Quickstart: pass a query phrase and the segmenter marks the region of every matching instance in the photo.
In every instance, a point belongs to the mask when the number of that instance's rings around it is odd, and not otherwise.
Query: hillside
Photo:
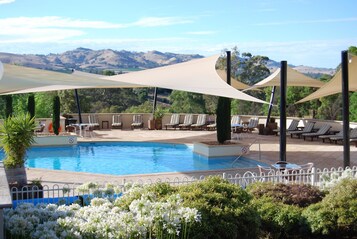
[[[79,69],[85,71],[94,72],[104,70],[104,69],[118,71],[129,71],[145,69],[168,65],[188,61],[192,59],[202,58],[203,56],[196,54],[187,54],[163,53],[158,51],[140,52],[132,52],[123,50],[117,51],[109,49],[97,50],[93,50],[85,48],[77,48],[77,49],[58,54],[39,55],[31,54],[22,54],[0,53],[0,61],[6,63],[17,64],[30,67],[60,71],[67,71],[71,69]],[[293,68],[303,73],[311,75],[334,74],[335,69],[327,68],[320,68],[305,66],[297,66],[289,65]],[[273,73],[280,65],[280,63],[270,60],[268,63],[268,67]]]
[[[27,55],[4,53],[0,53],[0,60],[4,63],[18,64],[25,66],[44,69],[48,69],[64,71],[71,69],[79,69],[87,71],[95,70],[95,71],[107,69],[110,70],[137,70],[151,68],[173,64],[187,61],[189,60],[204,57],[197,54],[196,55],[165,53],[156,51],[142,52],[117,51],[109,49],[101,50],[93,50],[85,48],[77,48],[77,49],[59,54],[39,55],[25,54]]]

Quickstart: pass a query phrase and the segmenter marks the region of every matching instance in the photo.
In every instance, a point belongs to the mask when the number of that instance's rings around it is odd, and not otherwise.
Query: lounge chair
[[[350,140],[352,140],[357,139],[357,128],[353,128],[350,132],[350,138],[349,136]],[[333,143],[334,141],[336,145],[338,141],[343,141],[343,135],[341,136],[331,136],[330,139]]]
[[[231,124],[232,132],[234,133],[241,132],[242,128],[241,121],[241,119],[239,115],[233,115],[231,119]]]
[[[133,115],[133,121],[131,125],[131,128],[132,130],[136,128],[143,128],[144,124],[143,122],[142,115],[138,115],[137,114]]]
[[[338,137],[343,137],[343,130],[339,131],[337,134],[331,135],[323,135],[319,136],[320,140],[321,138],[324,143],[326,139],[328,139],[330,143],[331,141],[330,137],[331,138],[332,137],[336,137],[340,138]]]
[[[121,119],[121,115],[113,115],[112,118],[112,125],[111,125],[113,129],[122,129],[123,124],[122,123]]]
[[[243,132],[246,132],[251,133],[254,129],[258,127],[258,118],[251,118],[249,121],[248,125],[247,126],[243,126]]]
[[[300,120],[296,119],[293,119],[290,124],[286,131],[286,132],[293,131],[297,131],[298,129],[298,125]],[[272,131],[276,134],[274,135],[278,135],[279,132],[280,134],[280,129],[275,129]]]
[[[207,115],[205,114],[199,114],[197,118],[197,119],[196,123],[191,125],[191,129],[204,129],[202,128],[206,126],[206,123]]]
[[[304,128],[303,130],[299,130],[295,131],[287,132],[288,135],[289,133],[292,139],[294,135],[298,136],[298,138],[300,138],[302,134],[307,133],[311,133],[313,129],[315,122],[308,122]]]
[[[186,114],[184,120],[184,122],[183,123],[178,125],[179,127],[179,129],[185,129],[185,128],[189,129],[191,126],[193,122],[193,115],[191,114]]]
[[[210,121],[210,120],[208,121],[212,123],[209,123],[206,127],[207,130],[216,130],[216,125],[217,127],[216,122],[216,117],[215,115],[215,120],[214,121]]]
[[[179,123],[180,115],[178,114],[172,114],[171,116],[170,123],[166,124],[165,125],[166,131],[168,127],[170,127],[176,129],[178,127]]]
[[[305,141],[306,137],[310,137],[311,139],[312,142],[314,137],[318,138],[318,136],[325,135],[327,134],[331,127],[331,126],[327,124],[323,124],[316,133],[304,133],[301,135]]]
[[[97,115],[93,114],[89,114],[91,115],[88,115],[88,121],[89,123],[93,128],[94,129],[96,130],[100,128],[100,126],[98,120]]]

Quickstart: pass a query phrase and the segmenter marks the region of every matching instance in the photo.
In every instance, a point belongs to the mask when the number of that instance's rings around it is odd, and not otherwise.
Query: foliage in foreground
[[[257,238],[259,227],[259,216],[256,211],[250,205],[251,196],[242,188],[218,177],[210,177],[202,181],[180,187],[178,193],[182,196],[185,206],[196,208],[201,214],[202,218],[202,222],[193,226],[193,230],[196,234],[191,237],[196,239],[211,238],[219,239],[222,238],[232,239],[237,238]]]
[[[306,207],[314,203],[320,202],[324,196],[324,193],[317,188],[310,185],[298,184],[284,184],[282,183],[274,184],[270,182],[268,183],[257,183],[253,184],[248,187],[248,192],[256,198],[266,197],[270,197],[275,202],[281,202],[288,205],[294,205],[300,207]]]
[[[83,238],[190,238],[199,239],[222,238],[342,238],[357,235],[357,179],[351,174],[351,170],[345,170],[349,176],[333,177],[326,193],[319,193],[317,189],[309,186],[297,185],[273,185],[269,183],[260,183],[251,186],[245,190],[218,177],[210,177],[195,183],[175,187],[165,183],[158,183],[147,186],[130,185],[130,190],[118,199],[109,199],[116,194],[120,193],[120,189],[111,184],[102,189],[96,184],[86,184],[79,188],[83,193],[89,193],[96,197],[109,197],[90,199],[88,207],[71,206],[39,205],[35,207],[24,204],[19,209],[6,211],[6,229],[18,238],[39,238],[39,234],[45,238],[79,238],[79,234]],[[306,191],[305,195],[310,198],[308,202],[302,200],[299,190]],[[282,192],[276,189],[282,187]],[[321,202],[319,197],[324,197]]]
[[[5,122],[0,126],[0,138],[5,154],[4,164],[6,168],[13,168],[20,167],[24,166],[25,160],[25,156],[27,149],[31,146],[34,141],[34,130],[35,128],[34,119],[28,114],[24,115],[11,116],[3,121]]]
[[[319,235],[324,235],[331,238],[340,238],[344,236],[357,236],[357,179],[351,178],[345,178],[340,181],[331,189],[329,193],[320,203],[314,204],[308,207],[303,214],[311,228],[312,233]]]
[[[128,238],[132,239],[136,238],[140,239],[149,238],[189,238],[189,231],[191,226],[200,220],[199,212],[195,209],[182,206],[182,200],[179,195],[173,194],[163,201],[157,200],[154,194],[144,192],[143,188],[134,186],[131,190],[113,202],[106,198],[93,198],[89,206],[81,207],[76,204],[68,206],[60,206],[52,204],[39,204],[35,206],[31,204],[26,203],[19,205],[15,210],[5,210],[5,226],[7,230],[12,236],[12,238],[49,238],[53,239],[60,238],[95,238],[99,239],[110,238]],[[137,199],[133,200],[127,209],[119,207],[120,201],[139,193],[141,196]]]

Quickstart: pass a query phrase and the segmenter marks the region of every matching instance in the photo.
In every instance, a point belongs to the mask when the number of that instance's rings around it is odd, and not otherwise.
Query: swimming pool
[[[212,170],[232,168],[232,163],[236,157],[229,157],[209,159],[200,155],[193,153],[191,146],[179,144],[154,143],[144,142],[96,142],[94,143],[80,143],[75,146],[51,147],[34,147],[29,150],[27,154],[26,167],[79,172],[119,175],[140,174],[144,174],[168,172],[184,172],[202,170]],[[243,168],[256,167],[259,162],[246,158],[242,158],[234,164],[234,168]],[[3,152],[1,152],[0,158],[3,158]]]

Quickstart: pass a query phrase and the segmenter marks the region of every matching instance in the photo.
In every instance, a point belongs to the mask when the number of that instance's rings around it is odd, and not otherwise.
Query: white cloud
[[[357,17],[353,17],[349,18],[343,18],[329,19],[311,20],[288,21],[274,22],[270,22],[253,24],[253,25],[258,26],[270,26],[281,25],[300,24],[307,24],[322,23],[326,23],[345,22],[353,22],[357,21]]]
[[[190,18],[172,17],[149,17],[145,18],[142,18],[137,21],[126,25],[129,26],[135,26],[148,27],[167,26],[173,25],[182,24],[192,23],[194,21]]]
[[[183,24],[192,22],[192,20],[188,18],[170,17],[162,17],[164,18],[153,17],[143,18],[131,23],[119,24],[102,21],[94,21],[79,19],[64,18],[57,16],[47,16],[43,17],[21,17],[0,19],[0,26],[2,26],[0,33],[0,43],[40,42],[55,42],[76,37],[85,35],[86,33],[85,29],[115,29],[135,27],[154,27],[167,26],[177,24]]]
[[[15,0],[0,0],[0,5],[3,4],[7,4],[15,2]]]
[[[192,32],[186,32],[186,34],[191,35],[212,35],[216,33],[215,31],[194,31]]]
[[[43,28],[47,27],[60,28],[89,28],[98,29],[119,28],[125,26],[122,24],[115,24],[107,22],[101,21],[95,21],[81,20],[66,18],[55,16],[47,16],[43,17],[24,17],[10,18],[0,19],[0,26],[6,26],[9,28],[15,28],[19,27],[24,28]]]

